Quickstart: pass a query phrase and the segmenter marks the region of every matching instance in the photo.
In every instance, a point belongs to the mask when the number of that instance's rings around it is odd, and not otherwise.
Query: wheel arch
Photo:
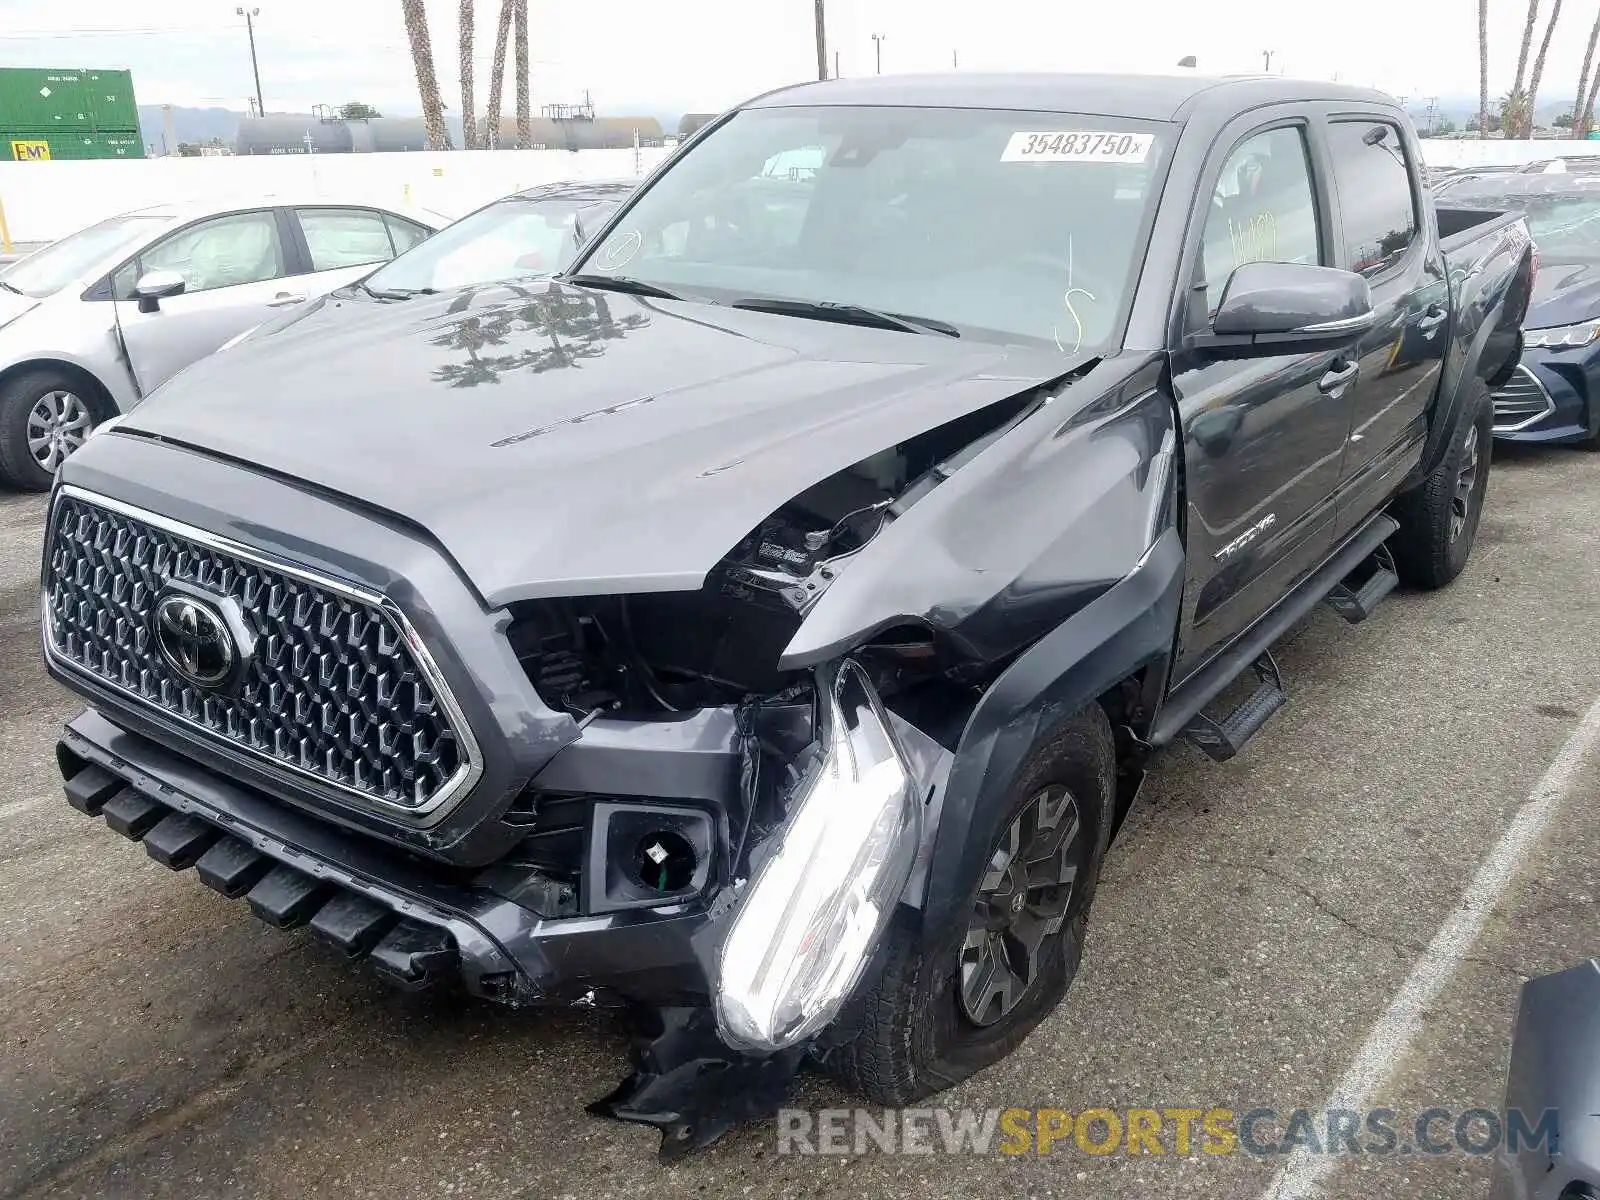
[[[97,424],[117,415],[120,409],[109,388],[91,371],[77,363],[60,358],[38,357],[17,362],[0,370],[0,389],[7,387],[16,379],[38,372],[54,371],[71,380],[74,386],[80,390]]]
[[[1130,685],[1143,697],[1164,684],[1177,631],[1184,574],[1184,549],[1176,528],[1170,528],[1157,539],[1130,574],[1020,655],[982,695],[963,728],[943,794],[922,904],[925,930],[939,929],[961,901],[964,884],[987,849],[988,815],[995,810],[1040,738],[1084,705],[1126,699]]]

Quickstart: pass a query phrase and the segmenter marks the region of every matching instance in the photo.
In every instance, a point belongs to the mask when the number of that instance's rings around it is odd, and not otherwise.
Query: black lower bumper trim
[[[333,894],[333,886],[286,866],[280,865],[272,868],[248,893],[246,897],[253,913],[266,922],[280,929],[292,929],[306,924]]]
[[[125,787],[104,803],[101,814],[110,828],[130,840],[141,840],[170,810],[131,788]]]
[[[99,816],[108,800],[125,786],[123,780],[107,771],[95,766],[88,766],[66,781],[65,790],[68,803],[76,810],[90,816]]]
[[[350,892],[341,892],[328,901],[310,920],[310,931],[321,940],[337,949],[350,958],[359,958],[371,952],[397,920],[394,913],[380,904]]]
[[[235,837],[224,837],[201,855],[196,864],[197,871],[203,883],[230,899],[238,898],[248,893],[271,869],[272,860]]]
[[[457,963],[456,949],[447,932],[410,921],[401,921],[378,942],[371,954],[373,966],[398,986],[410,990],[419,990],[429,986],[456,969]]]
[[[179,813],[169,813],[146,834],[143,840],[146,851],[153,859],[172,870],[185,870],[195,865],[199,859],[223,835],[216,827],[196,817]]]

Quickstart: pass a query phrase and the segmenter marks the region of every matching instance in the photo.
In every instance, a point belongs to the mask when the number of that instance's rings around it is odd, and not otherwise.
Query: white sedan
[[[329,198],[294,200],[260,196],[239,203],[185,202],[143,209],[104,220],[0,270],[0,482],[43,491],[62,460],[80,445],[95,425],[129,409],[179,370],[271,317],[360,277],[449,224],[449,218],[420,208],[399,211]]]

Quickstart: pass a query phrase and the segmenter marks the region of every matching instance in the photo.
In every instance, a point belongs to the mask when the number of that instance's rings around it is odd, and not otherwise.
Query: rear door
[[[1183,426],[1188,508],[1188,575],[1176,683],[1256,620],[1298,580],[1323,561],[1333,545],[1336,489],[1351,416],[1350,376],[1334,350],[1225,362],[1184,348],[1184,334],[1206,332],[1233,269],[1252,260],[1328,265],[1334,254],[1325,181],[1310,134],[1311,117],[1292,107],[1254,112],[1222,132],[1203,173],[1189,239],[1193,283],[1171,358],[1173,388]]]
[[[295,277],[296,290],[304,299],[323,294],[350,283],[425,239],[430,231],[415,222],[372,208],[344,206],[301,206],[292,210],[296,232],[303,250],[303,262]]]
[[[1368,278],[1377,322],[1349,352],[1361,369],[1352,392],[1353,420],[1340,481],[1339,534],[1349,532],[1388,499],[1398,481],[1419,459],[1449,337],[1449,300],[1444,263],[1430,222],[1434,218],[1415,184],[1414,147],[1407,144],[1402,128],[1391,116],[1332,112],[1316,132],[1325,142],[1334,188],[1334,226],[1338,265]]]
[[[147,394],[194,361],[213,352],[229,339],[278,313],[298,295],[288,278],[292,260],[280,213],[271,207],[227,213],[202,219],[178,229],[151,244],[112,273],[112,286],[117,321],[141,394]],[[139,278],[154,270],[173,271],[185,278],[185,291],[159,301],[157,312],[141,312],[133,290]]]

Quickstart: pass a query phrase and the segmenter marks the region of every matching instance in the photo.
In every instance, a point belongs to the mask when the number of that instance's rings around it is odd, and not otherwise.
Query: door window
[[[1335,122],[1328,127],[1328,151],[1333,159],[1333,178],[1339,188],[1339,223],[1344,229],[1344,267],[1364,275],[1379,275],[1400,260],[1417,235],[1416,204],[1411,196],[1411,175],[1399,129],[1386,122]]]
[[[297,213],[310,256],[313,271],[318,272],[387,261],[395,255],[383,214],[370,210],[334,208],[301,208]]]
[[[1404,146],[1398,128],[1387,123],[1364,120],[1334,122],[1329,126],[1328,141],[1334,177],[1337,186],[1344,239],[1344,268],[1369,276],[1378,275],[1401,258],[1417,235],[1418,223]]]
[[[175,271],[185,279],[187,293],[266,281],[285,275],[285,257],[274,212],[256,211],[217,217],[193,224],[152,245],[118,271],[113,282],[117,299],[131,299],[138,278],[151,271]]]
[[[394,249],[396,255],[405,253],[430,236],[432,231],[421,225],[392,215],[386,215],[386,220]]]
[[[1233,270],[1245,263],[1258,261],[1320,264],[1318,224],[1309,164],[1303,134],[1299,128],[1284,127],[1257,134],[1239,145],[1228,157],[1214,191],[1203,235],[1203,264],[1208,314],[1214,314]]]

